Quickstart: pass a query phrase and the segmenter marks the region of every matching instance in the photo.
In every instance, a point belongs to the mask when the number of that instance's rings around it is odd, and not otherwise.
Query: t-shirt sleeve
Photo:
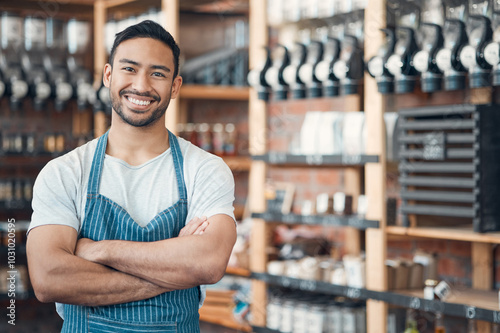
[[[195,181],[192,196],[189,205],[188,217],[186,222],[190,222],[191,218],[205,216],[208,218],[217,214],[226,214],[235,220],[233,202],[234,204],[234,178],[232,173],[228,166],[219,158],[213,158],[202,165],[196,172]]]
[[[75,170],[65,163],[57,160],[53,160],[46,165],[39,174],[34,184],[32,206],[33,212],[30,226],[28,232],[33,228],[44,225],[66,225],[72,227],[78,232],[80,225],[76,207],[77,183],[75,176]]]

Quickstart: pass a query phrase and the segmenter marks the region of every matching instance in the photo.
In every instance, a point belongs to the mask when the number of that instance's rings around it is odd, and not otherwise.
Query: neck
[[[123,124],[112,123],[108,137],[108,143],[106,153],[111,156],[121,159],[131,165],[140,165],[161,154],[169,148],[169,143],[168,132],[165,126],[163,118],[161,118],[154,125],[145,127],[135,127]]]

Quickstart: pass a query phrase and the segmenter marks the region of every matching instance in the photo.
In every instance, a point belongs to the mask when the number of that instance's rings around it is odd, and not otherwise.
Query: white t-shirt
[[[179,199],[178,186],[170,148],[160,155],[139,166],[132,166],[121,160],[109,155],[105,155],[99,192],[124,208],[139,225],[145,226],[160,212],[176,203]],[[35,182],[32,203],[33,213],[29,230],[38,226],[54,224],[70,226],[79,232],[84,219],[88,181],[93,158],[98,139],[94,139],[66,154],[51,161],[42,169]],[[234,179],[231,171],[221,158],[206,152],[182,138],[177,138],[184,160],[184,176],[188,199],[188,212],[186,223],[195,217],[207,216],[207,218],[217,214],[225,214],[234,219]],[[202,296],[200,302],[201,307],[205,297],[205,287],[201,286]]]

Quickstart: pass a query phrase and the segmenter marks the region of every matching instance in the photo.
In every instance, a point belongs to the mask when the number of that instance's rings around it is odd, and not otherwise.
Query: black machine
[[[306,60],[307,54],[307,49],[305,45],[296,41],[289,50],[290,54],[290,65],[285,68],[283,72],[283,77],[285,81],[289,87],[292,93],[292,97],[296,99],[306,98],[306,88],[304,83],[299,76],[300,69],[304,64]]]
[[[340,56],[340,48],[341,42],[336,38],[328,37],[326,42],[324,44],[323,56],[321,61],[317,63],[314,70],[314,74],[316,78],[320,81],[323,88],[323,95],[327,97],[339,96],[339,79],[335,75],[333,71],[333,67],[336,61],[338,61]]]
[[[333,69],[335,75],[340,81],[340,85],[341,93],[345,95],[355,94],[358,93],[364,73],[364,68],[363,51],[359,44],[357,37],[350,35],[345,35],[341,47],[340,60],[335,63]]]
[[[423,92],[433,92],[441,90],[442,78],[443,74],[436,64],[436,56],[437,52],[443,45],[444,40],[442,34],[442,29],[440,25],[431,23],[422,23],[420,31],[422,35],[422,45],[421,50],[416,53],[413,58],[413,62],[415,69],[421,73],[421,88]]]
[[[388,94],[394,92],[394,76],[389,71],[386,66],[386,64],[390,56],[394,53],[395,45],[395,33],[394,29],[380,29],[385,34],[386,40],[385,44],[378,50],[378,54],[370,59],[367,64],[367,70],[370,75],[375,78],[377,83],[378,91],[383,94]]]
[[[278,43],[271,51],[271,61],[272,65],[269,67],[265,73],[265,81],[270,85],[275,100],[283,100],[287,99],[288,87],[283,77],[283,72],[286,67],[290,64],[290,60],[288,51],[286,47]]]

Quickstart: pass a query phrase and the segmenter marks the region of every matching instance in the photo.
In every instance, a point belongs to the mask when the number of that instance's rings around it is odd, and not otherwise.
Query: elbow
[[[209,276],[208,281],[204,284],[214,284],[220,281],[225,274],[225,268],[222,270],[216,270],[214,269]]]
[[[42,303],[51,303],[52,301],[48,293],[43,292],[39,290],[34,290],[35,296],[39,302],[40,301]]]
[[[56,301],[58,288],[53,276],[52,277],[47,270],[28,266],[30,275],[30,281],[35,295],[38,300],[43,303],[48,303]]]
[[[54,298],[50,287],[49,284],[38,281],[33,281],[32,279],[32,284],[35,295],[35,296],[39,301],[43,303],[47,303],[54,302]]]
[[[209,265],[205,266],[205,270],[204,268],[202,274],[202,279],[200,280],[204,281],[200,284],[214,284],[220,281],[225,274],[226,270],[227,262],[223,262],[219,259],[216,263],[214,259]]]

